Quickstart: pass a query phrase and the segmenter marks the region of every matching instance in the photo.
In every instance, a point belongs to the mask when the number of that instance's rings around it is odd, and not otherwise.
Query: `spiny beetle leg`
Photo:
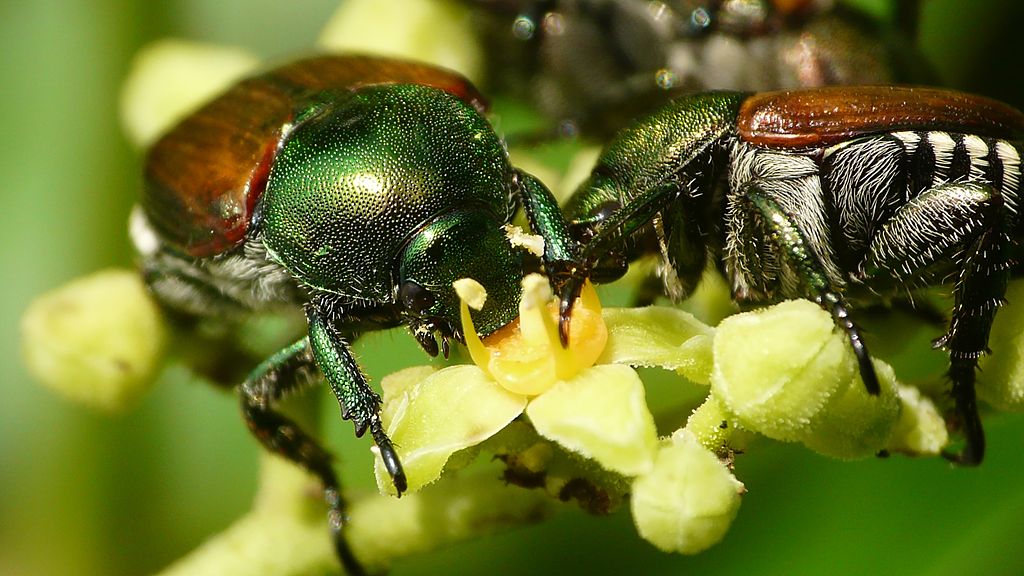
[[[844,330],[857,359],[859,372],[864,385],[869,394],[874,395],[880,394],[880,385],[871,358],[858,327],[850,318],[846,305],[841,296],[833,292],[828,292],[815,300],[830,313],[836,325]]]
[[[844,331],[857,358],[860,375],[867,391],[874,396],[880,393],[880,386],[869,354],[858,327],[850,318],[845,302],[839,291],[834,289],[825,268],[807,240],[804,233],[790,215],[786,213],[762,182],[756,180],[748,183],[743,189],[738,205],[747,216],[767,227],[771,241],[775,243],[779,257],[787,261],[798,276],[806,291],[814,295],[814,301],[831,314],[836,325]]]
[[[305,308],[309,327],[309,338],[316,363],[326,378],[341,407],[343,416],[352,420],[358,437],[369,429],[383,457],[394,485],[399,495],[405,490],[407,482],[398,458],[380,420],[380,398],[369,386],[346,342],[336,327],[334,322],[330,321],[323,310],[333,308],[310,304]],[[339,324],[344,319],[335,319]],[[342,309],[338,305],[335,310]]]
[[[370,432],[379,450],[384,466],[392,480],[398,494],[399,498],[407,488],[407,480],[399,458],[390,439],[384,430],[379,416],[375,416],[371,421],[369,427]]]
[[[275,410],[274,406],[281,397],[310,381],[309,375],[317,369],[306,337],[298,342],[282,350],[258,366],[241,386],[241,408],[247,425],[256,438],[268,449],[301,466],[316,476],[323,486],[324,498],[329,507],[329,523],[337,554],[348,574],[365,574],[364,569],[356,559],[343,534],[343,528],[347,520],[346,505],[341,493],[340,485],[331,465],[331,456],[318,442],[287,417]]]
[[[985,450],[985,440],[983,428],[977,406],[975,394],[976,359],[964,359],[952,358],[949,373],[952,384],[951,393],[955,403],[956,412],[964,439],[964,447],[959,453],[943,452],[943,456],[948,460],[956,464],[964,466],[977,466],[983,461]]]
[[[950,357],[949,377],[952,383],[951,394],[954,400],[956,414],[966,444],[960,454],[946,453],[947,459],[962,465],[980,465],[985,453],[985,441],[974,390],[978,358],[986,352],[991,326],[998,308],[1002,306],[1010,271],[1010,247],[1012,243],[1004,230],[1005,207],[1002,196],[987,183],[966,181],[940,184],[924,191],[901,207],[882,227],[871,244],[862,268],[865,279],[886,275],[908,285],[931,265],[952,253],[963,254],[954,295],[955,302],[947,334],[936,341],[935,347],[948,350]]]

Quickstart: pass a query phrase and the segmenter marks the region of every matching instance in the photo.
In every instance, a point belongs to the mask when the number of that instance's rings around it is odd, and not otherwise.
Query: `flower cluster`
[[[733,475],[733,461],[762,437],[801,444],[833,458],[864,458],[883,452],[917,455],[938,455],[948,442],[942,395],[898,382],[891,366],[875,360],[882,394],[867,395],[846,339],[834,329],[832,318],[812,302],[794,301],[727,318],[715,327],[676,307],[603,308],[589,285],[576,307],[568,350],[559,345],[546,279],[526,278],[518,323],[481,340],[473,328],[468,310],[487,297],[470,285],[460,285],[468,348],[474,364],[409,368],[383,378],[383,419],[405,465],[411,494],[400,499],[376,495],[353,501],[350,542],[367,564],[383,566],[391,559],[544,516],[552,500],[573,500],[590,512],[605,513],[628,501],[640,536],[663,550],[689,554],[711,547],[725,535],[747,488]],[[22,328],[26,361],[38,379],[77,401],[110,410],[124,409],[148,389],[165,359],[168,329],[136,273],[102,272],[38,298],[26,313]],[[225,565],[245,566],[238,573],[301,573],[304,567],[326,570],[336,562],[322,531],[323,510],[311,510],[307,476],[268,458],[261,495],[252,512],[179,565],[180,573],[196,573],[198,565],[223,574]],[[122,110],[127,132],[142,147],[189,109],[258,65],[255,57],[237,50],[166,41],[143,52],[125,88]],[[437,4],[443,12],[411,13],[437,3],[386,3],[347,1],[320,41],[324,49],[377,49],[439,63],[474,77],[481,68],[479,52],[461,47],[474,42],[457,4]],[[982,358],[977,394],[994,408],[1024,411],[1024,337],[1019,330],[1024,308],[1010,306],[1000,311],[991,334],[992,355]],[[666,425],[649,407],[638,367],[662,369],[677,374],[680,387],[705,386],[703,402],[682,407],[691,413],[684,426]],[[268,541],[306,557],[282,566],[254,568]],[[460,510],[444,531],[433,530],[416,512],[417,504],[436,510]],[[395,24],[384,35],[358,11],[369,10]],[[393,488],[379,461],[376,471],[380,491],[387,495]],[[1011,284],[1006,299],[1024,302],[1024,283]],[[471,470],[498,459],[504,475]],[[533,489],[509,498],[505,483]],[[400,10],[396,17],[380,10]]]
[[[484,303],[478,287],[461,284],[464,329],[475,366],[461,365],[435,370],[429,367],[411,368],[384,378],[384,420],[405,464],[412,491],[470,464],[481,449],[507,463],[506,480],[547,490],[555,498],[575,497],[587,510],[604,512],[628,496],[639,534],[663,550],[694,554],[720,541],[737,511],[745,486],[734,477],[729,466],[735,450],[748,444],[755,433],[783,441],[798,441],[819,452],[841,458],[865,457],[886,450],[935,455],[947,442],[945,426],[934,405],[911,388],[898,385],[889,366],[876,363],[884,391],[876,397],[866,393],[845,340],[834,331],[831,317],[810,301],[791,301],[762,311],[733,316],[714,329],[686,312],[666,307],[602,310],[593,288],[588,285],[575,308],[569,349],[560,347],[556,326],[557,308],[542,276],[525,278],[519,321],[481,342],[474,329],[467,309]],[[661,439],[646,404],[643,384],[633,366],[659,367],[680,373],[681,379],[710,386],[707,398],[693,413],[686,426]],[[378,458],[377,481],[382,492],[394,490]],[[555,457],[559,451],[575,454],[577,459]]]

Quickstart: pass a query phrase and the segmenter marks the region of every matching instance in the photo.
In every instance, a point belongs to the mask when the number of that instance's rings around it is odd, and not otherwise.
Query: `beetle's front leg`
[[[572,305],[582,289],[584,283],[590,275],[592,266],[608,251],[621,244],[630,236],[646,225],[671,203],[680,193],[680,185],[671,181],[653,187],[638,195],[618,210],[607,217],[586,244],[579,248],[567,271],[559,294],[560,300],[560,335],[563,345],[567,344]]]
[[[575,259],[579,250],[578,244],[569,231],[569,226],[561,212],[557,200],[544,184],[531,175],[520,170],[515,171],[517,199],[522,205],[532,230],[544,239],[544,251],[542,258],[546,271],[554,284],[560,285]]]
[[[774,248],[772,255],[790,268],[801,285],[797,288],[831,314],[835,323],[845,332],[857,359],[861,378],[868,392],[876,395],[880,393],[880,386],[868,351],[858,327],[851,319],[846,302],[841,292],[835,288],[818,255],[812,248],[805,234],[793,220],[758,182],[754,181],[745,185],[737,199],[736,209],[742,211],[741,222],[758,223]],[[745,246],[733,249],[747,254],[744,260],[762,258],[763,254],[751,253],[757,246],[748,240]],[[758,266],[763,274],[769,263],[761,262]]]
[[[977,407],[974,386],[978,358],[986,352],[989,333],[995,314],[1003,302],[1010,271],[1010,240],[1004,231],[1002,197],[986,184],[960,182],[940,185],[923,192],[905,205],[883,226],[871,243],[861,272],[865,278],[887,277],[909,286],[933,264],[951,259],[958,263],[954,305],[948,332],[935,342],[935,346],[947,349],[950,355],[949,376],[952,382],[952,394],[966,443],[961,454],[946,455],[960,464],[975,465],[982,461],[985,447],[984,434]]]
[[[352,552],[342,532],[346,519],[345,504],[337,477],[331,465],[331,456],[318,442],[304,431],[292,420],[275,409],[275,405],[283,396],[309,381],[316,368],[308,337],[303,339],[275,354],[254,369],[241,387],[241,405],[244,418],[250,430],[264,447],[301,466],[316,476],[323,486],[325,500],[330,508],[329,522],[336,551],[348,574],[364,574],[362,567]]]
[[[369,386],[341,333],[316,304],[310,304],[305,308],[309,327],[309,339],[315,360],[331,387],[342,409],[342,418],[353,420],[357,437],[361,437],[368,428],[380,452],[381,457],[399,496],[407,489],[407,481],[399,459],[380,419],[380,398]]]

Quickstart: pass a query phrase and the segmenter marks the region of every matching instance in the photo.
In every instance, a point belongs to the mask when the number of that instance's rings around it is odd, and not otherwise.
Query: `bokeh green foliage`
[[[0,172],[1,176],[0,277],[0,383],[0,574],[139,574],[153,572],[191,549],[246,510],[254,493],[258,449],[240,421],[234,397],[173,368],[134,412],[118,417],[94,414],[54,396],[29,380],[18,355],[18,319],[32,296],[100,267],[131,264],[125,221],[139,185],[139,157],[123,140],[117,120],[118,91],[132,55],[145,42],[170,35],[240,45],[268,59],[306,50],[337,3],[327,0],[287,3],[264,0],[161,0],[143,3],[120,0],[10,0],[0,4]],[[999,414],[986,420],[990,450],[983,468],[955,471],[939,460],[892,459],[839,462],[816,456],[797,446],[765,443],[738,459],[737,470],[750,491],[732,531],[721,545],[697,557],[666,556],[637,538],[627,513],[606,520],[571,511],[535,528],[479,540],[395,565],[394,574],[472,573],[628,573],[889,574],[1024,573],[1024,561],[1015,552],[1024,535],[1023,417]],[[922,46],[947,85],[991,95],[1024,108],[1019,56],[1024,55],[1024,4],[1002,0],[930,0],[922,24]],[[345,462],[347,485],[373,490],[368,443],[351,438],[351,427],[325,402],[326,427],[333,446]],[[374,378],[424,358],[412,339],[398,332],[364,337],[357,350]],[[902,352],[934,362],[923,333]],[[672,386],[655,382],[648,395],[666,395]]]

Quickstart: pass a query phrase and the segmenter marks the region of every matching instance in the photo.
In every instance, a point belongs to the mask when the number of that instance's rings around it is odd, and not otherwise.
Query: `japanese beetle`
[[[630,259],[653,246],[664,254],[664,277],[670,293],[684,295],[696,286],[709,256],[716,259],[737,301],[766,302],[805,297],[820,303],[850,338],[866,388],[876,394],[880,388],[858,326],[851,319],[850,304],[887,302],[929,285],[950,284],[955,300],[947,332],[933,344],[949,352],[951,392],[966,443],[962,452],[946,456],[966,466],[982,462],[984,438],[973,389],[978,358],[986,352],[990,329],[1012,273],[1019,271],[1021,226],[1019,191],[1024,113],[988,98],[935,89],[894,87],[836,87],[757,94],[726,92],[698,94],[680,98],[620,133],[605,149],[591,175],[564,208],[582,247],[562,290],[562,327],[564,336],[572,300],[584,276],[607,281],[622,275]]]
[[[643,0],[465,0],[469,4],[481,7],[479,19],[488,32],[483,36],[494,76],[489,83],[522,94],[556,122],[563,133],[608,136],[641,113],[647,113],[682,93],[716,89],[755,90],[932,80],[913,44],[918,2],[902,0],[896,4],[901,16],[900,29],[889,29],[865,12],[827,0],[681,0],[658,2]]]
[[[175,126],[150,149],[145,161],[145,186],[139,208],[133,213],[132,232],[149,288],[166,307],[196,317],[227,317],[282,305],[304,308],[309,334],[261,363],[240,386],[242,412],[250,429],[263,445],[313,472],[323,484],[338,553],[350,574],[362,571],[341,534],[345,507],[327,450],[275,408],[275,402],[304,383],[303,373],[322,371],[358,436],[369,429],[399,495],[406,487],[405,474],[379,417],[380,398],[368,385],[348,345],[359,333],[405,324],[428,354],[448,353],[449,338],[461,339],[458,301],[451,282],[463,277],[476,278],[488,291],[487,305],[473,315],[478,332],[487,335],[516,317],[524,260],[502,229],[522,202],[536,230],[545,235],[548,256],[555,255],[568,238],[556,201],[538,181],[510,166],[503,144],[483,116],[483,98],[469,82],[454,73],[421,64],[361,56],[320,56],[294,62],[240,82]]]

